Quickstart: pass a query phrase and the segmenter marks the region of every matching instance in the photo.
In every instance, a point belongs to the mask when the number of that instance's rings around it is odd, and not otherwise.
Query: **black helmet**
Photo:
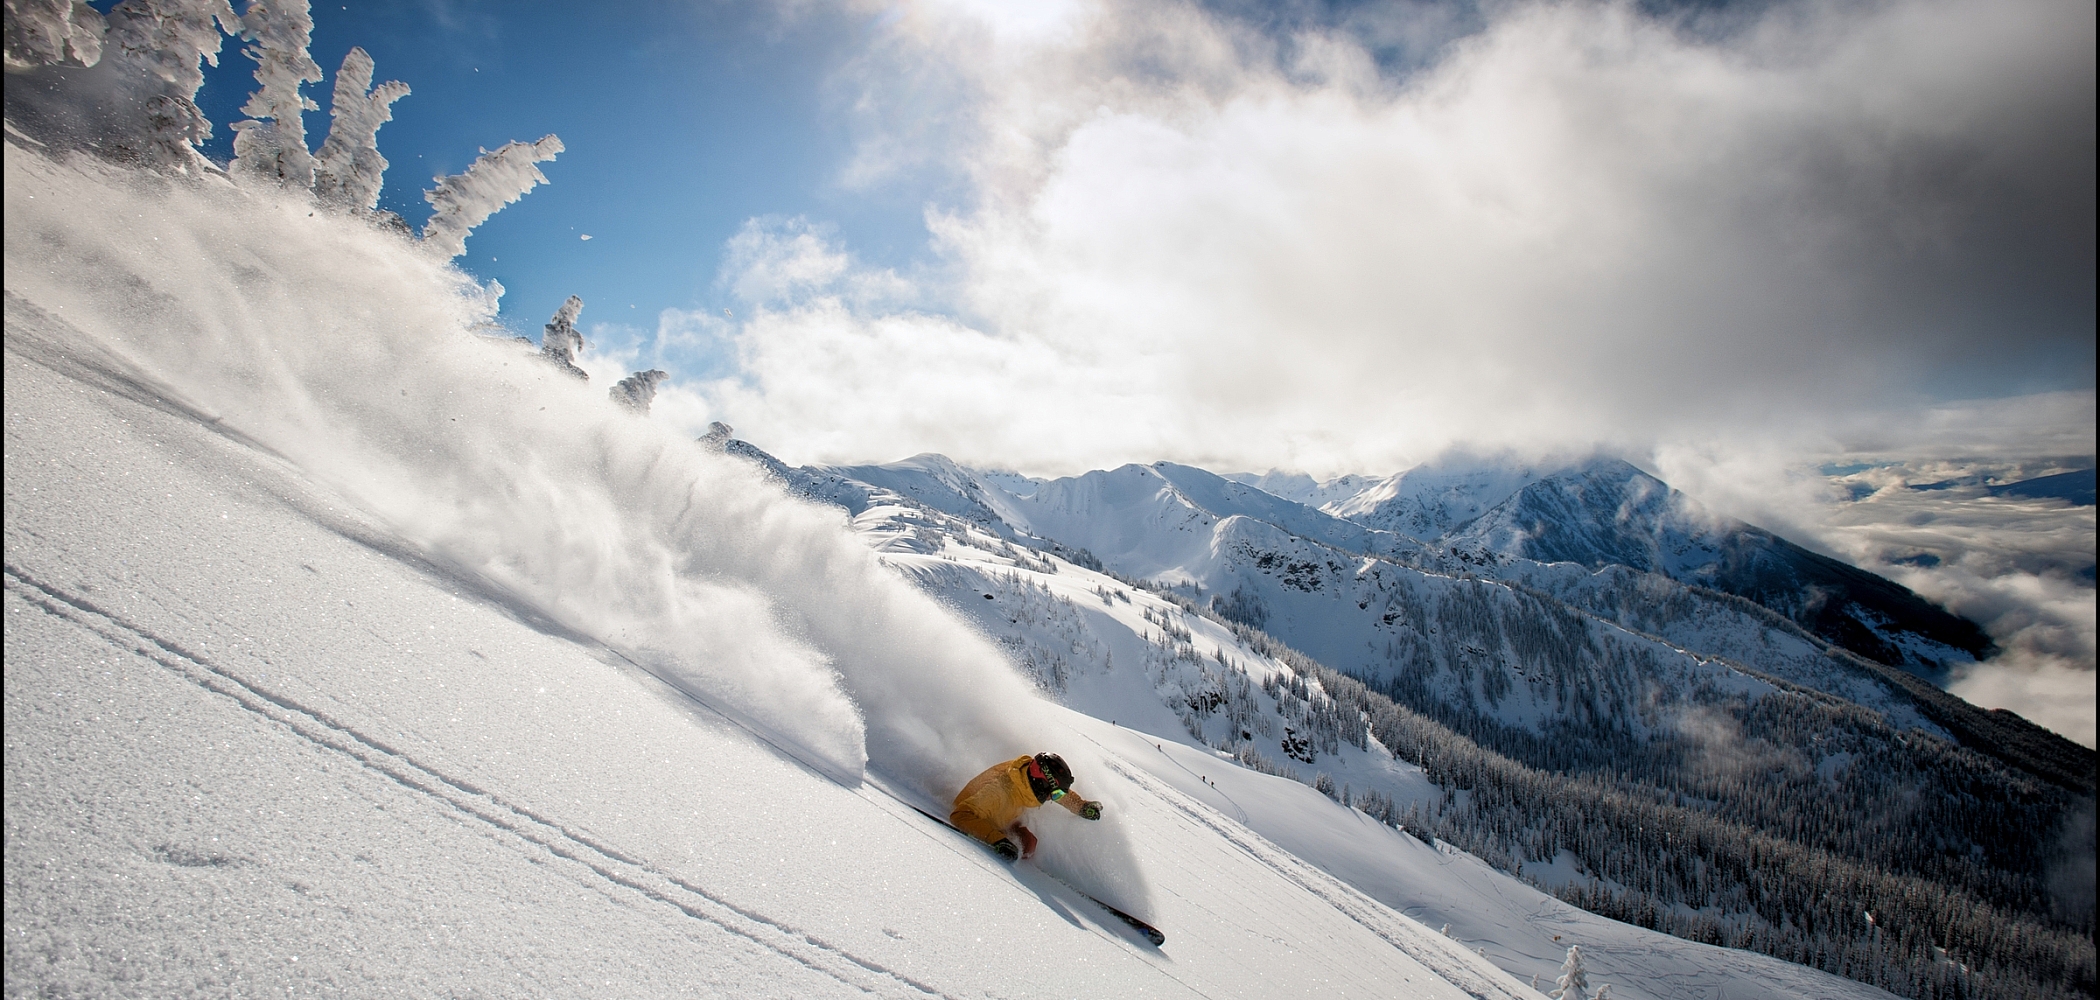
[[[1068,790],[1073,780],[1072,771],[1060,756],[1052,753],[1039,753],[1033,756],[1027,771],[1030,784],[1040,803],[1062,796]]]

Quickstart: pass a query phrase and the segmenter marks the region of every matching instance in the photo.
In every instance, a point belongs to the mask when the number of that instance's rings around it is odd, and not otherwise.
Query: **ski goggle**
[[[1067,794],[1065,789],[1057,786],[1055,782],[1044,771],[1038,762],[1031,760],[1027,767],[1028,775],[1037,780],[1053,784],[1053,789],[1050,793],[1051,801],[1059,800]]]

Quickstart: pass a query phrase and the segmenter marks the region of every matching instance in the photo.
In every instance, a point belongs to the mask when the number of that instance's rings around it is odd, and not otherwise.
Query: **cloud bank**
[[[796,460],[885,458],[925,450],[1055,472],[1152,459],[1329,472],[1395,469],[1453,442],[1525,448],[1749,440],[1828,445],[1834,430],[1867,438],[1908,426],[1937,398],[2090,390],[2093,352],[2093,10],[2081,5],[1910,0],[1859,7],[1779,4],[1727,23],[1658,19],[1624,3],[1495,5],[1459,37],[1442,8],[1404,7],[1378,23],[1265,25],[1185,4],[917,5],[903,9],[840,76],[865,137],[845,179],[869,186],[913,170],[945,169],[969,178],[967,204],[929,207],[937,260],[908,280],[870,271],[823,231],[796,223],[761,224],[732,245],[722,283],[746,305],[719,336],[736,370],[695,388],[711,411]],[[1418,64],[1398,70],[1379,60],[1396,25],[1420,28]]]
[[[1885,575],[1983,626],[2004,652],[1959,673],[1948,689],[1975,704],[2011,710],[2089,747],[2095,745],[2096,636],[2094,568],[2095,508],[2054,501],[1989,496],[1982,487],[1918,490],[1911,486],[1944,481],[1950,472],[1974,475],[1973,467],[1952,463],[1920,463],[1921,468],[1896,466],[1846,478],[1855,485],[1881,487],[1857,502],[1837,504],[1819,535],[1855,563]],[[2029,478],[2023,469],[1997,479]]]

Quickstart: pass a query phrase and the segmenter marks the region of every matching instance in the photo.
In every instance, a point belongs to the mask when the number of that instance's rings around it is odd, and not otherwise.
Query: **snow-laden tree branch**
[[[203,83],[202,64],[216,65],[224,34],[237,33],[242,25],[227,0],[125,0],[109,12],[106,53],[115,55],[142,75],[155,92],[144,103],[147,130],[136,153],[152,162],[186,172],[207,166],[195,145],[212,135],[211,125],[195,105],[195,95]]]
[[[240,110],[256,118],[232,124],[236,132],[232,168],[237,175],[267,179],[287,188],[308,189],[313,183],[314,162],[306,142],[302,112],[320,107],[300,92],[303,83],[322,81],[322,72],[309,53],[313,23],[308,0],[251,0],[242,18],[242,38],[252,42],[243,52],[259,64],[254,74],[259,86]]]
[[[463,174],[436,178],[439,187],[425,192],[425,199],[436,207],[424,229],[422,240],[427,246],[451,258],[464,252],[464,238],[478,225],[506,205],[515,202],[534,187],[548,180],[534,164],[552,159],[565,148],[558,137],[551,134],[532,144],[512,141],[492,152],[486,150]]]
[[[629,377],[618,382],[608,393],[613,401],[641,415],[648,415],[658,384],[668,378],[668,372],[652,369],[632,373]]]
[[[584,303],[579,297],[571,294],[544,327],[540,356],[551,364],[580,379],[587,380],[589,376],[574,363],[575,354],[583,347],[583,340],[574,323]]]
[[[5,0],[4,65],[8,71],[24,71],[40,66],[70,63],[86,67],[94,66],[100,59],[107,25],[105,19],[83,0]]]
[[[372,87],[373,59],[360,47],[353,47],[344,59],[336,78],[331,107],[332,124],[315,160],[313,191],[322,203],[361,214],[376,208],[388,162],[378,151],[375,136],[381,125],[392,119],[391,104],[411,92],[407,84],[394,80]]]
[[[226,172],[291,191],[308,191],[324,206],[370,217],[407,235],[409,228],[395,213],[377,211],[387,161],[378,151],[375,134],[410,88],[399,80],[373,85],[373,59],[363,48],[351,48],[338,73],[327,139],[314,151],[307,140],[302,113],[320,108],[301,89],[325,78],[310,52],[314,22],[309,0],[244,0],[241,15],[228,0],[122,0],[104,15],[80,0],[4,0],[6,67],[10,73],[31,74],[70,63],[72,70],[31,81],[10,90],[10,124],[52,142],[114,159],[192,175],[220,172],[197,148],[214,130],[196,103],[205,64],[216,66],[226,33],[246,39],[244,54],[255,60],[257,86],[240,110],[249,117],[234,123],[233,157]],[[421,234],[424,245],[451,258],[463,253],[465,239],[479,224],[547,179],[536,165],[565,151],[560,138],[550,134],[533,143],[513,142],[482,153],[462,174],[440,177],[424,197],[435,207]]]

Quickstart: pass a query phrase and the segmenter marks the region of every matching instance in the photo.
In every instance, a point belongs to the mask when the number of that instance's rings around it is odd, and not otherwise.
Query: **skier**
[[[991,846],[1003,858],[1009,862],[1033,856],[1038,841],[1034,834],[1019,822],[1022,812],[1053,800],[1084,819],[1099,820],[1102,806],[1070,792],[1073,774],[1058,754],[1041,753],[996,764],[976,776],[956,795],[950,821],[953,826]],[[1018,847],[1012,837],[1020,838]]]

